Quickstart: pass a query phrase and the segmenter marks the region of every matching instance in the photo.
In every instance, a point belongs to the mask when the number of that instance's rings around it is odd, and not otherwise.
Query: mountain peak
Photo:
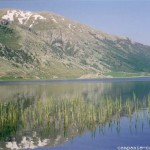
[[[26,25],[28,21],[32,18],[32,21],[30,25],[28,26],[31,27],[32,27],[34,23],[38,20],[46,20],[46,18],[41,15],[35,13],[29,12],[31,11],[27,11],[17,10],[10,9],[6,11],[6,15],[5,13],[1,18],[4,20],[6,20],[12,22],[17,21],[22,25]]]

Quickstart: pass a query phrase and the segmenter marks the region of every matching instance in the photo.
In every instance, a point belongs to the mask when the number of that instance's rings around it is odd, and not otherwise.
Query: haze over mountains
[[[125,38],[107,34],[82,24],[74,22],[62,16],[46,12],[30,12],[18,10],[8,9],[1,9],[0,14],[0,77],[21,78],[43,79],[58,78],[69,78],[90,77],[92,74],[92,77],[103,77],[108,72],[150,72],[150,47],[136,42],[131,41],[129,38]]]

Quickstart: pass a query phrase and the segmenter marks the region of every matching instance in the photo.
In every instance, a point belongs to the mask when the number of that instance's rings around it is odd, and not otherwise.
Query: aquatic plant
[[[133,93],[133,99],[125,99],[119,98],[113,99],[109,97],[106,98],[102,97],[98,100],[85,100],[79,97],[77,97],[70,99],[63,99],[59,100],[52,98],[45,98],[44,100],[40,99],[36,100],[30,99],[24,99],[10,102],[6,103],[0,103],[0,140],[4,140],[11,136],[16,136],[17,132],[30,131],[37,131],[41,136],[50,138],[55,139],[58,135],[62,135],[64,137],[72,137],[77,134],[82,134],[86,130],[92,131],[94,137],[95,131],[97,126],[99,126],[99,131],[103,134],[103,129],[106,123],[108,123],[111,129],[113,123],[116,123],[116,130],[119,134],[120,130],[120,116],[126,116],[131,119],[133,113],[138,112],[139,110],[148,106],[148,110],[150,111],[150,95],[147,99],[141,100],[137,99]],[[136,118],[138,120],[138,114]]]

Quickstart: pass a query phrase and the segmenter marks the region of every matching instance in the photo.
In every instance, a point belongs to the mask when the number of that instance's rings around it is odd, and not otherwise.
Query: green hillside
[[[132,42],[129,38],[124,38],[101,32],[82,24],[71,21],[68,19],[51,13],[43,12],[26,12],[19,10],[8,10],[0,10],[0,79],[46,79],[69,78],[102,77],[111,76],[113,77],[124,76],[121,72],[126,72],[125,76],[137,76],[149,75],[150,69],[150,47],[136,42]]]

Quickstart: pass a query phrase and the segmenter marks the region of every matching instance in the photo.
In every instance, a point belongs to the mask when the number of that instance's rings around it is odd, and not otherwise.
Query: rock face
[[[97,74],[101,75],[106,72],[113,71],[138,72],[150,72],[150,47],[139,43],[133,42],[128,38],[124,38],[107,34],[96,30],[82,24],[71,21],[68,19],[61,16],[50,13],[44,12],[27,12],[19,10],[11,10],[5,9],[0,11],[0,64],[1,62],[0,70],[0,74],[4,74],[9,77],[34,78],[51,78],[55,77],[62,78],[77,78],[86,74]]]

